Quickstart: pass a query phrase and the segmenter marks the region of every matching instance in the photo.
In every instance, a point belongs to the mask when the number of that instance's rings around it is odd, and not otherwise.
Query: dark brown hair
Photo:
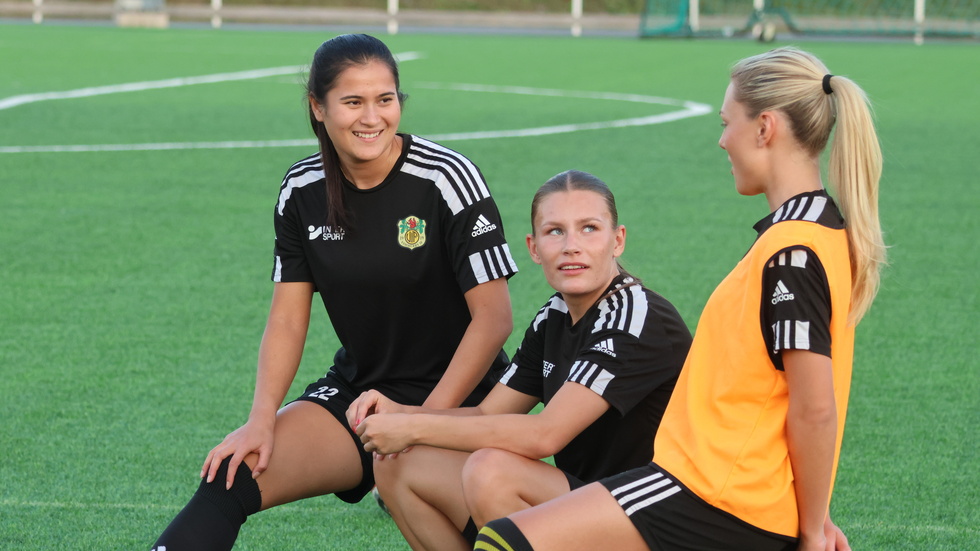
[[[337,80],[343,71],[355,65],[366,65],[373,61],[381,61],[390,69],[395,82],[399,103],[404,103],[407,96],[401,92],[397,63],[388,47],[377,38],[363,34],[344,34],[323,42],[315,52],[310,68],[306,89],[308,97],[317,103],[322,104],[327,94],[336,84]],[[327,225],[351,226],[352,216],[344,207],[342,189],[343,176],[338,154],[323,124],[318,121],[311,105],[309,105],[309,117],[313,131],[319,143],[326,184],[328,210]]]

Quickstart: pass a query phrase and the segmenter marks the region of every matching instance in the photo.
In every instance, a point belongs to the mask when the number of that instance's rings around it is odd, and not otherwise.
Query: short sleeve
[[[612,299],[600,305],[600,315],[595,324],[589,338],[585,340],[578,353],[567,380],[587,387],[602,397],[623,416],[655,390],[665,386],[673,387],[690,347],[691,339],[690,333],[673,306],[639,287],[625,288]]]
[[[410,150],[402,170],[434,183],[442,200],[443,240],[460,288],[464,293],[477,285],[499,278],[509,278],[518,271],[505,238],[502,220],[484,177],[478,167],[469,159],[460,153],[430,141],[413,136]]]
[[[672,348],[672,343],[666,338],[649,338],[642,340],[623,332],[606,332],[597,334],[578,355],[567,380],[585,386],[603,398],[623,416],[657,388],[675,381],[683,361],[683,353],[677,355]]]
[[[544,363],[544,339],[549,313],[557,311],[551,309],[552,302],[550,302],[540,309],[531,325],[527,328],[523,340],[514,355],[511,362],[498,382],[527,395],[538,397],[542,402],[544,398],[544,381],[549,375],[554,366]]]
[[[825,270],[815,252],[807,247],[800,245],[783,249],[770,258],[763,272],[763,288],[761,306],[762,330],[772,359],[777,368],[782,370],[781,352],[785,350],[806,350],[829,357],[831,353],[830,323],[831,315],[830,291]]]
[[[288,199],[284,198],[284,193],[280,189],[280,199],[277,203],[274,214],[275,243],[274,248],[274,264],[272,278],[273,282],[314,282],[313,276],[305,253],[304,242],[309,238],[307,229],[303,228],[297,208],[295,195]],[[283,190],[288,186],[288,182],[283,182]]]
[[[509,278],[518,272],[517,266],[512,256],[504,235],[503,224],[497,206],[489,195],[483,199],[464,208],[452,216],[445,237],[460,288],[464,293],[477,285],[501,278]]]

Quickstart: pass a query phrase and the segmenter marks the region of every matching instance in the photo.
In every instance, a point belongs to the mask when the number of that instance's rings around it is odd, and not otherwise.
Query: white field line
[[[0,99],[0,110],[6,109],[30,103],[51,100],[80,98],[119,93],[133,92],[186,86],[200,84],[206,84],[263,78],[272,76],[293,75],[301,74],[308,70],[308,66],[286,66],[279,67],[228,73],[222,73],[192,77],[182,77],[160,80],[91,87],[59,92],[49,92],[21,95]],[[404,52],[395,56],[399,62],[419,59],[422,55],[417,52]]]
[[[254,70],[230,73],[223,73],[193,77],[182,77],[160,80],[91,87],[59,92],[48,92],[13,96],[0,100],[0,110],[7,109],[25,104],[43,101],[81,98],[120,93],[143,91],[157,89],[181,87],[190,85],[216,83],[260,78],[293,74],[298,74],[306,68],[302,66],[292,66]]]
[[[588,123],[577,123],[518,129],[436,134],[425,136],[436,141],[450,141],[540,136],[590,130],[659,124],[710,113],[712,109],[710,105],[700,103],[646,95],[545,89],[525,87],[460,84],[420,83],[418,87],[466,92],[498,93],[631,102],[636,103],[668,105],[679,110],[647,116]],[[312,139],[200,142],[178,142],[127,144],[24,146],[0,146],[0,153],[32,153],[138,151],[165,150],[262,148],[283,147],[315,147],[318,143]],[[254,71],[121,85],[62,92],[59,98],[47,97],[42,99],[62,99],[107,93],[241,79],[294,73],[303,67],[282,67]],[[400,60],[417,59],[419,55],[413,52],[398,55]],[[18,96],[3,101],[26,97]]]

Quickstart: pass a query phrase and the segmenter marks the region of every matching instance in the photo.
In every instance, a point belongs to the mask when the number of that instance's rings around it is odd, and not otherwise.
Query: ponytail
[[[845,221],[849,247],[852,286],[848,319],[850,324],[856,325],[870,307],[878,290],[882,265],[886,265],[886,251],[878,214],[878,189],[882,166],[882,158],[869,103],[863,90],[847,77],[830,75],[824,64],[811,54],[792,47],[784,47],[739,61],[732,70],[731,78],[735,91],[735,99],[746,106],[750,116],[754,117],[767,110],[781,111],[789,118],[795,139],[812,155],[817,157],[827,146],[834,129],[829,161],[829,187],[839,201]]]
[[[870,106],[864,91],[852,81],[844,77],[835,76],[830,79],[837,116],[836,128],[830,145],[829,182],[840,203],[847,227],[852,278],[851,304],[849,322],[856,325],[871,306],[879,287],[881,267],[886,264],[886,250],[878,214],[878,190],[882,167],[882,156],[873,121]]]

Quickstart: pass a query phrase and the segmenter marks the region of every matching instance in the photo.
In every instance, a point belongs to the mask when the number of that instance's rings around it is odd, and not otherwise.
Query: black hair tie
[[[832,90],[830,83],[830,79],[834,76],[831,74],[825,74],[822,80],[822,87],[824,92],[829,95],[833,93],[833,88]]]

